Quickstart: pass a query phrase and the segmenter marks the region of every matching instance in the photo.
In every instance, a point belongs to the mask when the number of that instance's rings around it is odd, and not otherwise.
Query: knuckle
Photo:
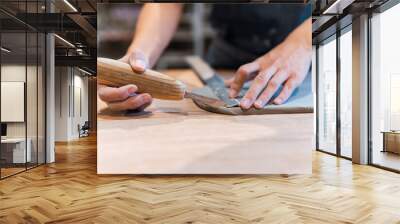
[[[239,67],[238,72],[238,76],[242,78],[246,77],[248,73],[247,68],[246,70],[245,65],[243,65]]]
[[[285,61],[280,58],[276,58],[278,59],[275,59],[272,65],[276,67],[276,68],[283,69],[287,66],[286,65]]]
[[[258,83],[262,84],[267,82],[268,80],[267,75],[263,74],[260,74],[256,76],[255,81]]]
[[[275,79],[271,79],[268,83],[268,86],[270,86],[270,88],[274,89],[278,87],[278,84],[276,80]]]

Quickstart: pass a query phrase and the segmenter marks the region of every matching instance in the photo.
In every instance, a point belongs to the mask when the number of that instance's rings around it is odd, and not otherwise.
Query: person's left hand
[[[254,78],[250,88],[240,102],[240,106],[244,109],[249,109],[253,104],[255,108],[262,108],[271,101],[275,104],[280,104],[284,103],[298,86],[302,83],[306,76],[310,66],[312,54],[311,33],[311,19],[308,19],[291,33],[284,41],[269,52],[250,63],[241,66],[237,71],[233,79],[228,85],[230,86],[229,95],[233,98],[237,96],[245,82]],[[278,96],[275,99],[270,99],[282,84],[284,86]]]

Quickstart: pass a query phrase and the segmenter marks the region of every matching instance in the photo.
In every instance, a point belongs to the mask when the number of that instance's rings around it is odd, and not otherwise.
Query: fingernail
[[[274,100],[275,104],[281,104],[282,103],[282,99],[281,98],[277,98]]]
[[[136,66],[144,70],[145,70],[146,66],[145,62],[143,60],[139,59],[138,58],[135,62],[135,66]]]
[[[244,99],[241,100],[240,104],[243,108],[247,108],[246,109],[250,107],[250,101],[249,100],[244,98]]]
[[[128,90],[128,94],[130,95],[135,93],[136,92],[136,88],[132,87],[131,86]]]
[[[263,106],[263,102],[260,100],[258,100],[254,103],[255,107],[260,108],[264,107]]]

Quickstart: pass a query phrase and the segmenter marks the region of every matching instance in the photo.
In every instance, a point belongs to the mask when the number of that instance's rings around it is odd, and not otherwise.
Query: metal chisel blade
[[[200,102],[203,104],[205,104],[215,106],[224,106],[225,104],[222,100],[214,98],[212,98],[205,96],[190,92],[186,92],[184,96],[185,98],[189,98],[196,102]]]
[[[184,97],[187,98],[198,100],[205,101],[207,101],[218,100],[216,99],[204,96],[190,92],[185,92],[185,93]]]
[[[215,74],[213,77],[205,81],[207,86],[209,86],[217,97],[226,103],[226,107],[234,107],[239,105],[239,101],[237,99],[233,99],[228,96],[228,93],[225,87],[225,85],[224,81],[219,75]]]
[[[220,99],[224,102],[226,107],[234,107],[239,105],[239,101],[237,99],[233,99],[228,96],[228,93],[225,87],[225,84],[223,78],[216,73],[204,60],[199,57],[195,56],[191,56],[186,58],[187,61],[193,69],[203,82],[205,84],[209,87],[210,87],[214,94]]]

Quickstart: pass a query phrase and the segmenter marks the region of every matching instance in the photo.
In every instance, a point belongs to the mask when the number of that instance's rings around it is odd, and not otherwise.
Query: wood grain
[[[56,163],[42,166],[10,178],[0,181],[0,223],[141,223],[145,224],[168,223],[184,224],[193,223],[321,223],[381,223],[390,224],[400,223],[400,175],[368,166],[354,165],[350,161],[313,151],[313,175],[189,175],[181,176],[149,175],[145,176],[121,175],[96,175],[96,139],[94,136],[69,143],[57,143],[56,148]]]
[[[274,174],[286,173],[290,174],[311,173],[312,130],[313,118],[312,114],[271,115],[267,117],[247,116],[222,116],[211,114],[192,114],[182,115],[182,112],[176,111],[169,116],[161,117],[150,117],[138,119],[134,117],[118,120],[101,120],[98,124],[98,173],[103,174]],[[292,128],[295,123],[297,128]]]
[[[117,114],[100,112],[98,119],[98,172],[102,174],[226,174],[311,173],[311,154],[313,131],[313,114],[282,114],[266,115],[230,116],[211,113],[198,108],[189,98],[179,101],[154,100],[151,106],[143,113]],[[189,86],[198,86],[200,81],[191,70],[171,70],[163,72],[170,76],[181,80]]]
[[[184,98],[185,90],[185,85],[181,82],[161,73],[148,69],[147,68],[143,74],[136,74],[129,65],[123,62],[115,60],[104,58],[97,58],[97,75],[98,83],[110,86],[114,86],[117,87],[129,84],[135,84],[138,88],[138,92],[148,93],[154,98],[170,100],[180,100]]]

